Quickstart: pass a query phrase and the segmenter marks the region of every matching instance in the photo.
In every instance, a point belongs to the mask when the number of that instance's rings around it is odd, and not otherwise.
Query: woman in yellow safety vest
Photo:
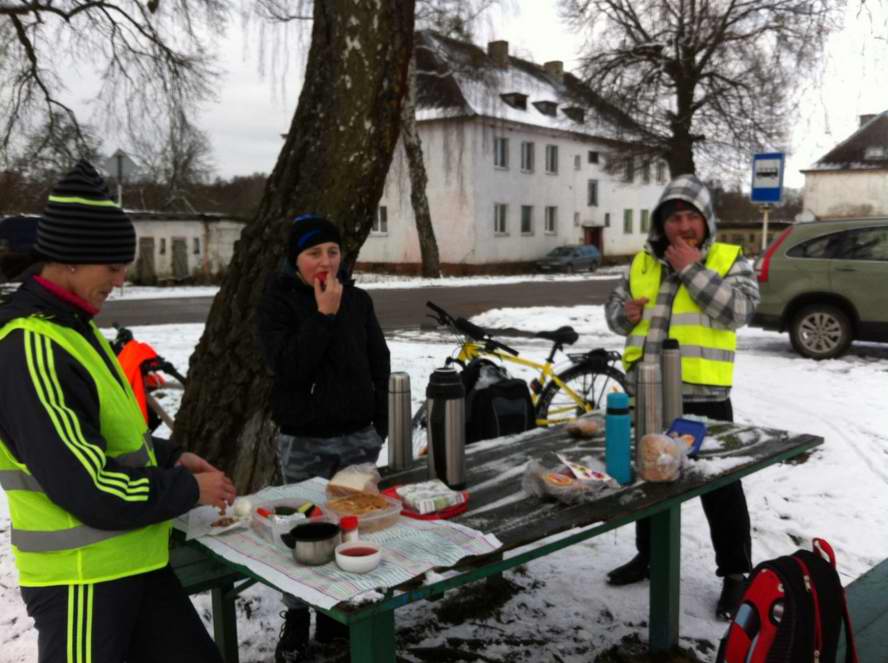
[[[0,308],[0,483],[8,500],[11,520],[10,539],[18,570],[22,596],[38,633],[39,662],[113,663],[143,661],[222,661],[219,653],[169,565],[169,521],[199,503],[222,507],[236,497],[232,482],[220,471],[195,454],[179,451],[165,441],[152,439],[132,391],[110,347],[92,320],[114,287],[121,285],[135,252],[135,231],[130,220],[109,196],[105,183],[91,165],[82,161],[55,186],[39,224],[35,252],[43,263]]]
[[[684,412],[727,421],[734,420],[730,395],[736,346],[736,330],[748,323],[759,300],[758,286],[752,266],[743,256],[740,247],[715,241],[716,219],[707,187],[693,175],[681,175],[667,185],[654,211],[645,248],[635,255],[628,274],[611,294],[606,304],[606,318],[611,330],[627,337],[623,358],[630,384],[634,384],[634,369],[640,361],[658,362],[664,339],[676,339],[680,345]],[[724,580],[716,611],[719,618],[730,619],[738,606],[745,586],[745,575],[752,569],[750,523],[743,487],[738,481],[701,497],[716,555],[717,573]],[[650,520],[641,520],[636,525],[636,557],[607,574],[612,585],[632,584],[648,577],[650,553]]]

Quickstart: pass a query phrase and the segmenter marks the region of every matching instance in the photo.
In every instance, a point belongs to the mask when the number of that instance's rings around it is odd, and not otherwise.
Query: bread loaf
[[[358,493],[378,493],[377,484],[379,480],[379,475],[371,472],[357,470],[353,468],[347,468],[336,473],[329,482],[326,491],[328,496],[333,497],[342,497]]]
[[[680,473],[683,452],[682,447],[684,443],[666,435],[658,434],[646,434],[640,441],[639,467],[638,469],[640,477],[644,480],[658,482],[676,480]]]

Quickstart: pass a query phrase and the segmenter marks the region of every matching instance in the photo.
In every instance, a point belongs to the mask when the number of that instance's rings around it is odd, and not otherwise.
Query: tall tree
[[[270,418],[270,378],[259,353],[255,333],[255,307],[266,280],[284,254],[285,240],[292,215],[309,209],[327,215],[341,227],[344,263],[352,265],[370,230],[397,140],[413,42],[414,2],[314,2],[311,43],[302,91],[293,120],[255,218],[244,230],[211,311],[202,337],[190,361],[188,382],[173,435],[179,443],[206,456],[228,471],[241,491],[252,491],[268,483],[275,472],[274,427]]]
[[[779,146],[785,141],[794,91],[807,73],[818,63],[827,37],[837,26],[844,0],[569,0],[559,0],[563,18],[588,35],[586,52],[581,58],[583,74],[592,88],[625,110],[645,128],[641,137],[650,154],[665,158],[673,175],[696,172],[695,156],[747,158],[756,149]]]
[[[224,25],[230,2],[223,0],[102,0],[31,1],[27,2],[0,2],[0,161],[9,159],[9,151],[23,135],[48,140],[72,127],[81,139],[81,125],[73,108],[65,100],[68,89],[81,85],[85,72],[95,73],[98,92],[94,100],[104,111],[105,119],[133,128],[165,114],[173,115],[190,109],[192,104],[208,95],[213,74],[207,42]]]

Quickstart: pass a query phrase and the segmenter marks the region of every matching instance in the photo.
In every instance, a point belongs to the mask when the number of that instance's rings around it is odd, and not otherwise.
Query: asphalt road
[[[377,315],[383,328],[388,330],[420,327],[426,313],[425,302],[430,299],[456,316],[470,317],[493,308],[543,306],[567,306],[579,304],[602,304],[616,283],[616,276],[612,279],[593,279],[586,281],[531,281],[519,283],[462,287],[439,287],[369,290],[375,304]],[[96,322],[103,327],[115,322],[125,326],[205,322],[213,298],[207,297],[146,300],[124,300],[107,302]]]

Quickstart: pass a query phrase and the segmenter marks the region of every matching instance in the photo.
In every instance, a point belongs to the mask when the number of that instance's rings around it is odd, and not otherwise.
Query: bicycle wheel
[[[591,409],[606,409],[607,394],[616,391],[626,392],[625,375],[619,370],[611,366],[603,366],[599,363],[585,362],[573,366],[558,374],[558,378],[583,400],[582,405],[569,393],[562,389],[554,379],[549,381],[544,388],[537,405],[536,414],[538,425],[553,425],[567,423]]]

